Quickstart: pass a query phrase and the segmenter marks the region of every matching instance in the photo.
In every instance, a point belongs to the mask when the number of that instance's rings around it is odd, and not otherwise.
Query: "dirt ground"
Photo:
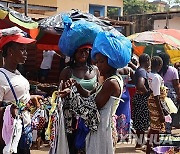
[[[116,154],[120,154],[124,153],[129,154],[137,154],[135,153],[139,154],[137,153],[144,154],[145,154],[145,153],[139,150],[136,150],[136,152],[134,147],[136,146],[133,144],[128,145],[126,144],[118,144],[116,150]],[[48,154],[49,147],[44,146],[39,150],[33,150],[32,149],[31,154]]]
[[[140,150],[135,150],[134,146],[135,148],[135,145],[133,141],[132,144],[122,144],[118,143],[116,150],[116,152],[114,153],[119,154],[123,154],[121,153],[126,154],[136,154],[141,153],[139,154],[144,154],[146,153]],[[49,147],[48,145],[44,145],[39,149],[41,150],[31,150],[31,154],[48,154]],[[180,134],[180,129],[176,129],[171,132],[174,134]]]

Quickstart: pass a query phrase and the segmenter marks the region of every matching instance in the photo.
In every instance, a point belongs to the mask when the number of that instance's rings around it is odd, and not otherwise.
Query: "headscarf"
[[[91,53],[91,57],[94,61],[95,59],[95,55],[98,53],[100,53],[108,57],[108,64],[112,67],[117,69],[125,66],[130,62],[131,56],[132,45],[129,39],[122,35],[116,35],[112,33],[108,32],[100,32],[97,36],[94,42],[93,47]]]

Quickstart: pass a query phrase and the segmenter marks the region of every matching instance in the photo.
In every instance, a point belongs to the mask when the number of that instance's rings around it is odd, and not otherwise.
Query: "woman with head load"
[[[101,27],[92,22],[88,22],[84,20],[80,20],[73,22],[72,21],[69,17],[64,16],[63,19],[65,27],[65,28],[59,42],[60,51],[65,55],[69,57],[70,57],[69,67],[64,68],[60,75],[60,81],[61,81],[65,82],[71,78],[72,78],[78,83],[85,89],[90,91],[94,89],[95,89],[97,82],[98,82],[99,74],[97,67],[91,64],[91,62],[90,53],[92,48],[92,44],[97,34],[97,33],[101,31]],[[77,152],[76,148],[75,147],[75,137],[77,134],[77,119],[75,115],[73,115],[73,119],[70,123],[72,123],[72,128],[67,129],[66,132],[68,132],[67,135],[70,152],[72,154]],[[71,115],[67,114],[68,110],[64,111],[65,118],[65,122],[69,123],[68,121],[68,120]],[[63,89],[65,85],[63,83]]]
[[[97,131],[90,131],[86,139],[86,154],[114,154],[113,143],[115,148],[116,141],[117,137],[116,126],[113,120],[113,116],[114,116],[120,100],[123,89],[123,81],[120,76],[116,74],[118,68],[124,67],[130,61],[131,55],[131,42],[122,35],[117,36],[111,33],[107,32],[100,32],[97,36],[95,40],[91,54],[92,59],[96,61],[97,66],[100,72],[100,75],[104,77],[104,82],[97,89],[94,96],[95,101],[90,103],[95,103],[99,111],[100,115],[100,122],[98,126]],[[93,96],[91,95],[94,92],[83,89],[80,84],[76,83],[77,88],[79,93],[84,97]],[[71,85],[70,80],[67,84]]]
[[[17,64],[24,64],[27,57],[26,45],[35,42],[35,40],[26,37],[23,31],[16,27],[6,29],[0,31],[2,35],[0,39],[0,49],[2,50],[2,54],[4,58],[4,63],[3,68],[0,68],[0,96],[1,118],[1,130],[2,138],[5,142],[5,146],[2,153],[11,153],[10,152],[22,154],[30,154],[30,142],[29,145],[25,143],[17,145],[20,140],[21,134],[23,130],[21,122],[17,117],[18,112],[19,110],[22,117],[23,125],[24,127],[31,126],[31,122],[30,113],[28,110],[30,103],[31,95],[30,97],[29,90],[30,88],[29,83],[20,73],[17,69]],[[1,145],[1,152],[2,152],[3,144],[1,139],[0,147]],[[13,135],[13,129],[17,132]],[[4,110],[4,116],[2,113]]]
[[[70,60],[69,66],[63,69],[60,75],[60,81],[62,80],[65,82],[71,78],[73,78],[78,83],[85,89],[90,90],[90,91],[95,89],[96,86],[98,81],[99,73],[97,67],[91,64],[91,61],[90,52],[92,48],[92,45],[87,44],[81,46],[75,51],[74,51],[73,55]],[[72,133],[67,133],[68,142],[70,151],[70,154],[77,153],[77,149],[75,146],[75,140],[77,129],[77,124],[78,122],[76,117],[74,116],[73,120],[72,129]]]
[[[149,96],[148,91],[147,72],[149,70],[150,66],[150,59],[149,55],[145,54],[144,54],[139,57],[139,62],[140,66],[137,69],[134,75],[134,82],[136,86],[136,92],[133,98],[132,103],[132,113],[133,127],[136,131],[137,137],[138,138],[135,149],[141,149],[143,144],[144,138],[144,133],[147,129],[148,131],[149,123],[149,113],[148,109],[147,102]]]

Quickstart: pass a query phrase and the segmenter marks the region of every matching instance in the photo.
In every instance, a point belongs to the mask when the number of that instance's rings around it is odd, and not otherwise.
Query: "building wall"
[[[57,0],[28,0],[28,4],[32,4],[36,5],[47,6],[56,7],[57,5]],[[2,1],[12,2],[13,0],[4,0]],[[23,0],[19,0],[22,1],[23,4],[24,0]],[[17,0],[14,0],[15,1]]]
[[[95,11],[99,11],[100,15],[101,16],[105,16],[105,6],[94,5],[90,5],[89,8],[89,13],[94,14]]]
[[[167,28],[174,29],[179,29],[180,31],[180,17],[176,16],[178,17],[175,17],[171,19],[169,19],[169,27]],[[154,20],[154,27],[155,31],[157,29],[163,29],[164,28],[166,24],[166,20]]]
[[[46,6],[57,7],[57,0],[28,0],[28,3],[31,4],[39,5]]]
[[[114,1],[108,0],[28,0],[28,4],[31,5],[43,6],[52,7],[57,7],[57,10],[53,13],[56,14],[58,12],[66,12],[71,10],[72,9],[78,9],[82,11],[83,12],[87,12],[92,11],[92,8],[91,11],[89,5],[90,6],[94,5],[95,6],[102,6],[101,15],[102,16],[107,16],[107,6],[113,7],[117,7],[120,8],[120,12],[121,11],[119,15],[123,16],[123,0],[112,0]],[[52,15],[52,12],[50,12],[50,14],[48,9],[47,13],[44,13],[42,14],[49,15],[47,14]],[[3,0],[5,1],[9,1],[10,3],[10,0]]]
[[[105,6],[105,16],[107,16],[107,6],[111,6],[115,7],[114,6],[123,8],[123,4],[123,0],[112,0],[114,1],[110,0],[77,0],[79,1],[71,0],[59,0],[57,1],[58,5],[57,3],[58,8],[58,12],[64,12],[68,11],[72,9],[78,9],[82,11],[83,12],[89,12],[89,5],[98,5]],[[122,14],[123,9],[121,9],[121,16]]]

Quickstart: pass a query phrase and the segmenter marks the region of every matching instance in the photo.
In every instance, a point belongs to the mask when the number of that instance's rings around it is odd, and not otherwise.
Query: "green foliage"
[[[174,0],[174,2],[175,4],[180,5],[180,0]]]
[[[145,0],[144,1],[140,0],[123,0],[124,6],[123,5],[124,15],[138,14],[149,13],[156,12],[157,9],[155,5],[150,4]]]
[[[108,7],[107,10],[107,15],[108,17],[117,16],[119,15],[119,8],[112,7]]]

